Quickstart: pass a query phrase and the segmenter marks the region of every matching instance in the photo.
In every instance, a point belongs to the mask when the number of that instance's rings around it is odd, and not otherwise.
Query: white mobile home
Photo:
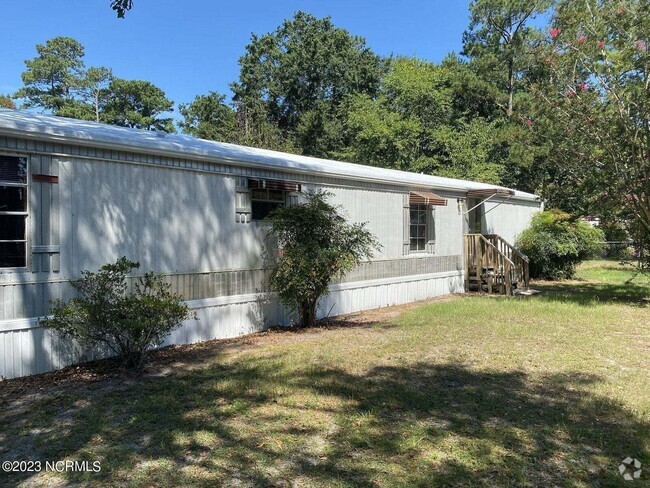
[[[365,222],[383,246],[374,257],[331,287],[331,294],[322,305],[322,314],[335,315],[418,300],[464,290],[469,282],[469,261],[476,259],[466,248],[465,233],[501,235],[505,255],[507,246],[541,208],[538,196],[490,185],[306,157],[201,140],[186,136],[143,131],[11,110],[0,110],[0,376],[10,378],[47,371],[91,358],[91,353],[82,351],[38,326],[37,318],[47,314],[51,299],[71,297],[69,280],[124,255],[141,263],[143,271],[160,271],[197,312],[200,320],[186,323],[172,334],[169,343],[188,343],[249,333],[274,323],[285,323],[290,319],[264,288],[264,217],[272,208],[299,200],[307,189],[327,189],[350,221]]]

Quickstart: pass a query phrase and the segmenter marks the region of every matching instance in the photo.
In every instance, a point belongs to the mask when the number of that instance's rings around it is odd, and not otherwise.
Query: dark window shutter
[[[58,272],[60,268],[60,218],[59,159],[48,156],[33,156],[30,161],[31,165],[31,180],[30,184],[31,198],[30,220],[32,256],[31,266],[32,272]]]
[[[435,206],[431,205],[427,207],[427,216],[426,229],[427,235],[426,252],[433,254],[435,251],[436,231],[435,223]]]
[[[403,197],[403,255],[408,255],[410,251],[410,207],[409,194],[404,194]]]

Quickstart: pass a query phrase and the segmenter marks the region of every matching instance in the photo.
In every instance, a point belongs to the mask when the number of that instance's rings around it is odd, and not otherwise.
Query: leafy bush
[[[602,251],[604,236],[602,231],[577,218],[559,210],[549,210],[537,214],[533,217],[530,227],[522,232],[517,239],[517,247],[530,258],[530,273],[532,278],[555,279],[570,278],[574,276],[576,265],[588,258],[597,256]]]
[[[122,257],[114,263],[103,265],[97,273],[84,271],[81,278],[70,282],[79,295],[66,303],[60,300],[54,302],[51,312],[52,316],[40,321],[43,326],[53,329],[87,346],[103,345],[120,357],[126,367],[142,367],[147,352],[154,347],[161,345],[167,335],[183,321],[193,316],[181,296],[170,293],[168,284],[164,283],[162,275],[157,275],[151,272],[135,279],[133,290],[129,292],[128,274],[134,269],[139,268],[139,264]]]
[[[276,209],[269,217],[272,226],[268,234],[276,238],[281,251],[277,261],[272,268],[269,283],[271,288],[277,292],[281,301],[289,308],[298,313],[301,327],[311,326],[315,323],[318,300],[327,293],[329,284],[335,277],[339,277],[359,264],[364,257],[371,257],[374,249],[378,248],[378,243],[370,232],[365,228],[365,224],[350,224],[338,213],[337,208],[326,201],[330,193],[320,191],[308,193],[306,202]]]
[[[632,261],[636,259],[637,253],[635,247],[626,243],[615,243],[617,244],[608,243],[605,248],[602,254],[604,258],[609,259],[617,259],[623,261]]]

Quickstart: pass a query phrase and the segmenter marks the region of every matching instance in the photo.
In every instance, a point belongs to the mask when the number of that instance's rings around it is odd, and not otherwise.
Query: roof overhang
[[[485,189],[491,187],[482,183],[388,169],[285,153],[197,139],[186,135],[164,134],[137,129],[133,129],[34,113],[0,108],[0,135],[56,144],[51,154],[68,155],[66,145],[74,145],[118,151],[138,153],[150,156],[176,157],[218,165],[226,165],[267,170],[272,169],[280,173],[290,173],[289,180],[304,184],[311,183],[313,175],[344,180],[336,184],[353,186],[354,181],[385,185],[388,191],[402,192],[406,189],[419,189],[425,192],[432,191],[458,192],[458,197],[466,196],[468,190]],[[515,190],[513,199],[538,202],[539,196]],[[309,175],[309,177],[298,182],[298,175]]]

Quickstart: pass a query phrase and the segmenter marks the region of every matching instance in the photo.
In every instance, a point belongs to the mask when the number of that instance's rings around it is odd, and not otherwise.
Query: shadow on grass
[[[282,354],[215,365],[162,378],[131,379],[122,383],[81,385],[26,405],[19,395],[2,407],[0,453],[2,459],[47,459],[102,460],[102,473],[65,473],[70,483],[103,483],[107,485],[185,486],[194,485],[288,486],[296,478],[308,485],[333,486],[625,486],[616,468],[629,455],[649,466],[647,448],[650,426],[625,409],[623,405],[589,391],[601,378],[576,372],[530,377],[519,371],[475,371],[462,364],[379,366],[357,375],[339,368],[292,365]],[[32,473],[5,475],[9,485],[30,480]],[[11,409],[22,404],[27,412]]]
[[[530,286],[544,292],[538,299],[549,301],[571,302],[583,305],[591,305],[595,303],[614,303],[645,307],[650,306],[650,287],[634,283],[624,284],[614,284],[576,281],[560,282],[541,282],[537,281]]]
[[[379,320],[367,320],[360,314],[358,318],[354,313],[349,315],[336,317],[329,317],[318,320],[315,325],[311,327],[289,326],[272,326],[266,329],[276,334],[298,335],[303,334],[307,335],[320,333],[324,331],[331,330],[344,329],[348,330],[353,329],[362,329],[385,330],[393,329],[399,326],[395,323]]]

